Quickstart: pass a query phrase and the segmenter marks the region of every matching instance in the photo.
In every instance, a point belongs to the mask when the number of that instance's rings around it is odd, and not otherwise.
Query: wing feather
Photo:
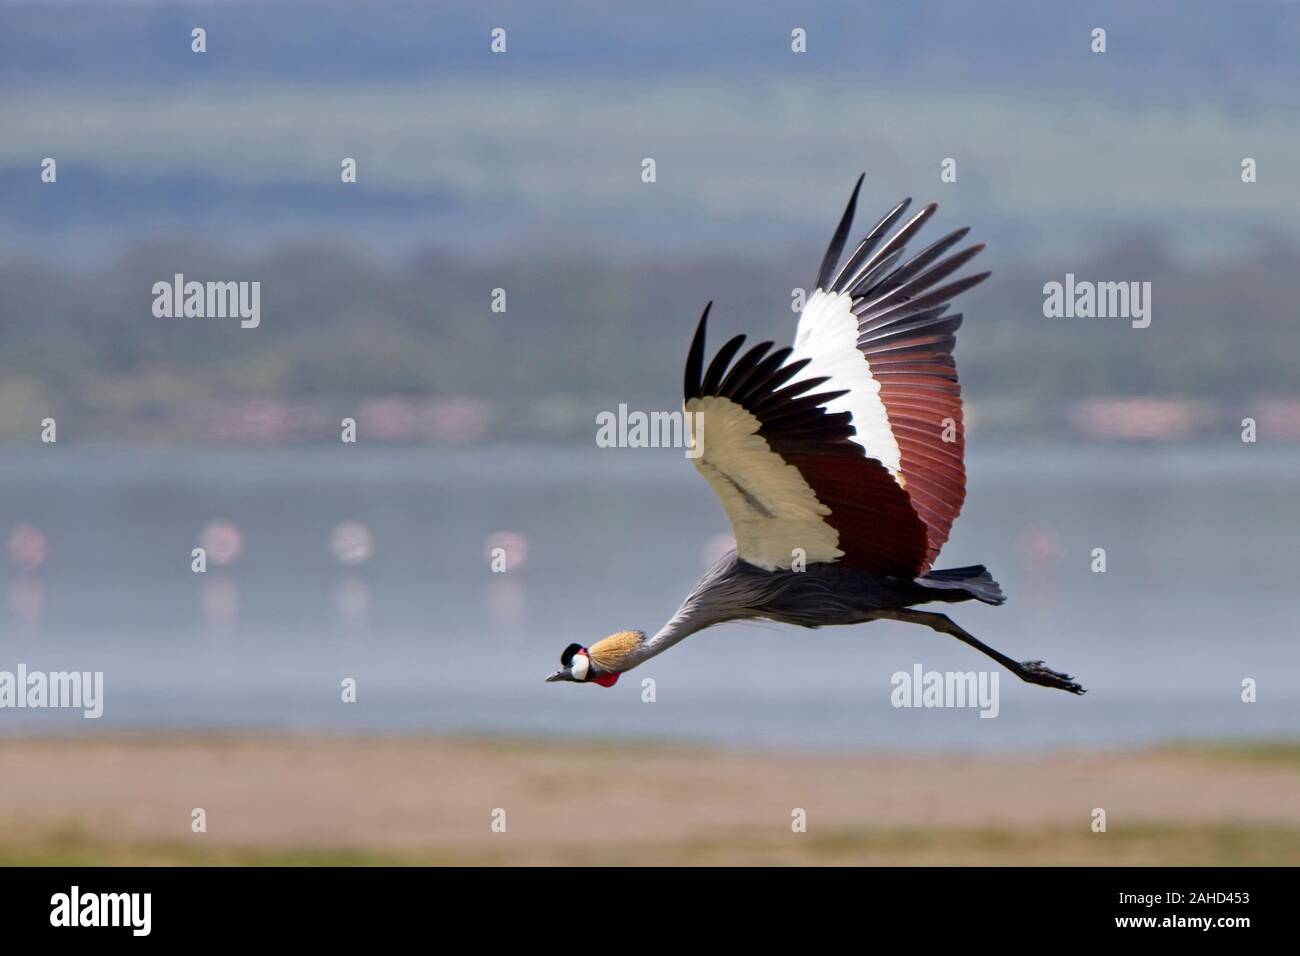
[[[835,560],[883,573],[914,575],[925,560],[926,530],[906,494],[881,464],[869,458],[854,440],[851,415],[826,410],[843,393],[823,390],[825,377],[800,377],[807,363],[788,360],[793,349],[774,349],[771,343],[756,344],[725,373],[718,363],[732,360],[739,349],[732,338],[704,371],[704,347],[708,312],[706,308],[689,352],[684,388],[696,465],[722,502],[734,530],[739,558],[765,569],[790,568],[800,561],[810,564]]]
[[[930,202],[891,234],[911,200],[902,200],[876,224],[840,269],[823,260],[817,290],[809,297],[797,326],[792,361],[806,362],[800,377],[821,378],[817,388],[840,394],[824,404],[827,412],[850,415],[853,441],[884,468],[905,495],[909,508],[926,530],[925,568],[935,560],[965,499],[963,409],[953,353],[963,314],[947,314],[953,299],[986,279],[988,272],[952,279],[984,248],[983,243],[952,251],[968,234],[966,227],[950,232],[905,260],[906,247],[938,209]],[[838,255],[857,203],[858,183],[827,251]],[[853,523],[851,534],[871,535],[869,523]],[[842,547],[855,546],[842,535]]]

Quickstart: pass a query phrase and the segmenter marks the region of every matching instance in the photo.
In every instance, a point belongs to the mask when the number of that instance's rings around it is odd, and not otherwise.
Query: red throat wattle
[[[611,687],[616,683],[620,675],[619,673],[613,673],[592,677],[592,681],[604,687]]]

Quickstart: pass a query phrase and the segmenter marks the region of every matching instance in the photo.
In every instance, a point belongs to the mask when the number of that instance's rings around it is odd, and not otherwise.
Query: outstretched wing
[[[793,347],[773,351],[773,343],[761,343],[736,360],[745,337],[729,340],[704,370],[707,307],[692,343],[685,374],[685,403],[695,441],[695,463],[721,499],[734,530],[739,558],[769,570],[798,564],[837,561],[881,573],[916,575],[930,568],[965,500],[964,435],[960,394],[952,351],[962,315],[946,315],[951,299],[989,276],[988,272],[945,282],[984,247],[980,244],[946,255],[968,232],[954,231],[903,262],[905,246],[938,207],[931,203],[890,235],[911,200],[904,200],[879,221],[839,268],[862,181],[860,177],[823,260],[816,287],[801,315]]]
[[[962,506],[965,497],[964,432],[960,388],[952,353],[962,314],[947,315],[952,298],[986,279],[988,272],[946,281],[984,248],[981,243],[947,254],[969,231],[955,230],[904,261],[905,246],[938,208],[931,202],[891,234],[911,202],[905,198],[879,221],[838,269],[862,182],[860,177],[823,260],[815,292],[808,298],[798,324],[790,365],[806,362],[794,380],[817,378],[838,395],[825,404],[829,413],[849,413],[853,428],[852,441],[862,447],[866,456],[879,462],[906,496],[915,514],[926,525],[925,569],[935,560]]]
[[[774,349],[770,341],[755,346],[733,363],[746,337],[740,335],[727,342],[704,370],[707,306],[690,349],[685,372],[684,395],[695,464],[720,498],[733,527],[739,557],[767,570],[839,560],[882,573],[917,573],[926,556],[926,530],[900,485],[880,462],[867,457],[863,447],[855,441],[851,415],[824,407],[844,393],[820,389],[826,379],[805,377],[792,383],[808,366],[807,360],[790,361],[792,348]]]

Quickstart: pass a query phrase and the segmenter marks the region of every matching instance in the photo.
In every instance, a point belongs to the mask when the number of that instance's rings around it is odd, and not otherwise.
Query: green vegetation
[[[180,865],[185,866],[407,866],[532,864],[543,865],[718,865],[741,864],[798,865],[1068,865],[1293,866],[1300,857],[1300,827],[1272,825],[1166,826],[1145,824],[1097,834],[1077,827],[1038,827],[1021,831],[1007,828],[846,828],[814,834],[774,836],[769,832],[728,832],[710,840],[655,844],[613,844],[597,847],[527,846],[490,853],[424,849],[407,852],[339,847],[247,848],[214,844],[201,848],[191,843],[103,843],[69,830],[43,840],[0,846],[0,866]]]
[[[339,417],[355,414],[369,438],[415,441],[591,438],[595,411],[616,407],[673,408],[687,339],[703,302],[715,297],[717,337],[742,327],[753,337],[790,338],[789,289],[808,282],[808,254],[753,261],[662,258],[653,270],[584,249],[530,251],[513,256],[422,256],[397,269],[367,261],[344,249],[312,245],[247,256],[210,246],[172,257],[156,249],[128,251],[106,274],[57,270],[45,264],[12,260],[0,268],[0,401],[7,411],[0,440],[32,439],[34,424],[47,415],[77,423],[77,435],[101,441],[335,440]],[[1196,431],[1231,432],[1255,400],[1294,393],[1295,328],[1278,310],[1293,253],[1179,265],[1152,243],[1135,243],[1121,256],[1071,257],[1070,269],[1083,277],[1140,277],[1153,283],[1154,317],[1150,329],[1133,330],[1124,319],[1049,319],[1042,317],[1042,282],[1062,277],[1054,266],[988,262],[999,274],[962,304],[969,320],[957,354],[976,426],[987,435],[1060,437],[1074,401],[1113,395],[1161,396],[1195,403]],[[262,326],[243,331],[236,320],[152,317],[149,284],[181,267],[189,277],[252,277],[262,282]],[[489,291],[498,286],[509,289],[508,312],[491,313]],[[472,405],[466,432],[448,402]]]

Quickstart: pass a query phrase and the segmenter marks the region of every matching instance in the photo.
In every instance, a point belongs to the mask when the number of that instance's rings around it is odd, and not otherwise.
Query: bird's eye
[[[589,667],[589,657],[585,654],[576,654],[573,659],[570,668],[572,674],[575,680],[579,681],[583,681],[587,678]]]

